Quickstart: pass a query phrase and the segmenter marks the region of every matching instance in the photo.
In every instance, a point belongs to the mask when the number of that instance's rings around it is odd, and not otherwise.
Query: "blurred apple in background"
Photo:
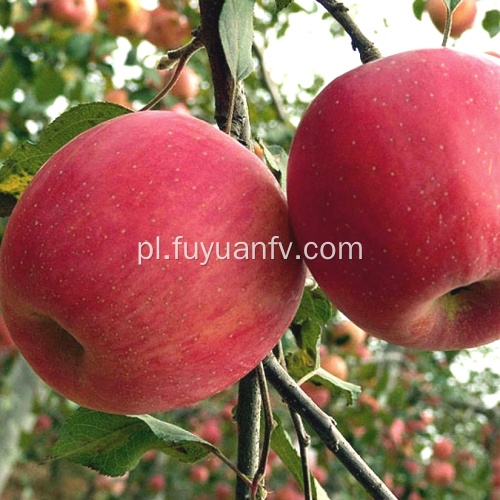
[[[44,4],[48,2],[50,15],[55,20],[62,23],[72,25],[80,31],[87,30],[89,29],[97,18],[98,8],[96,0],[43,0]]]
[[[473,27],[477,14],[477,9],[476,0],[462,0],[453,13],[452,18],[452,23],[451,36],[458,39],[465,31]],[[433,23],[440,32],[444,33],[445,26],[446,22],[447,10],[444,4],[443,0],[428,0],[426,4],[426,8]]]
[[[185,16],[174,10],[167,10],[160,6],[155,9],[151,12],[151,19],[150,26],[145,37],[150,43],[161,49],[168,50],[180,47],[188,39],[191,30],[191,26],[188,20]]]

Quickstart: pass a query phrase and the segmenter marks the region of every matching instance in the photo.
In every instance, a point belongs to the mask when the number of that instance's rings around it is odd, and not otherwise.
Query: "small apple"
[[[445,460],[451,457],[454,451],[454,446],[451,440],[444,438],[437,440],[433,445],[433,456],[437,459],[441,460]]]
[[[454,11],[452,17],[452,26],[450,35],[455,38],[459,38],[464,32],[472,27],[477,15],[477,9],[476,0],[463,0]],[[433,23],[440,32],[443,33],[445,28],[447,14],[447,10],[443,0],[428,0],[426,4],[426,9]]]
[[[121,496],[125,491],[127,484],[126,482],[129,475],[128,471],[125,475],[117,477],[111,477],[99,474],[96,475],[94,479],[94,486],[97,491],[110,493],[114,496]]]
[[[164,476],[160,474],[154,474],[147,479],[147,485],[148,489],[154,492],[160,492],[164,490],[166,486],[166,480]]]
[[[500,339],[500,255],[497,250],[500,227],[498,195],[500,189],[500,125],[500,66],[486,56],[475,56],[445,48],[415,50],[386,57],[359,67],[335,79],[315,98],[302,118],[292,143],[289,159],[287,189],[292,228],[310,270],[320,286],[339,310],[365,331],[389,342],[418,349],[447,350],[479,346]]]
[[[304,391],[314,402],[317,406],[323,409],[327,407],[331,400],[331,394],[330,390],[326,387],[309,382],[306,382],[301,386]]]
[[[68,24],[77,28],[80,30],[88,30],[97,19],[98,9],[96,0],[50,0],[49,6],[50,6],[49,12],[53,19],[61,23]]]
[[[38,172],[18,202],[8,222],[0,250],[0,297],[7,326],[21,353],[38,375],[58,392],[84,406],[109,413],[141,414],[192,405],[232,385],[257,365],[276,344],[291,322],[300,301],[305,277],[304,266],[292,240],[285,197],[272,174],[256,156],[233,139],[204,121],[166,111],[146,111],[127,114],[103,123],[79,135],[53,155]],[[278,244],[290,254],[286,259]]]
[[[108,9],[108,17],[106,22],[106,26],[109,32],[115,36],[123,36],[133,38],[144,37],[149,28],[151,19],[151,11],[144,9],[138,0],[108,0],[107,11]]]
[[[185,66],[182,70],[174,86],[170,89],[169,94],[184,101],[194,98],[198,93],[200,85],[200,79],[196,72],[189,67]],[[172,70],[165,71],[164,80],[164,84],[168,83],[173,74]]]
[[[180,47],[185,40],[189,37],[191,29],[190,23],[186,17],[174,10],[167,10],[160,6],[155,9],[151,13],[151,24],[145,36],[147,41],[159,48],[167,50],[174,49]]]
[[[439,486],[447,486],[451,484],[455,479],[456,472],[454,467],[451,463],[444,461],[436,460],[432,460],[428,465],[426,469],[425,475],[427,480],[432,484]]]
[[[182,102],[178,102],[169,108],[169,111],[177,113],[182,115],[191,116],[191,113],[188,107]]]
[[[367,335],[366,332],[347,319],[331,326],[328,331],[328,339],[336,344],[343,350],[350,353],[356,353],[366,340]]]
[[[199,483],[203,484],[207,482],[209,478],[210,474],[208,468],[202,465],[195,465],[190,468],[189,476],[190,480],[194,483]]]
[[[134,108],[133,107],[131,102],[130,102],[127,90],[123,89],[112,89],[107,91],[104,95],[103,100],[109,102],[121,105],[130,109]]]
[[[331,374],[340,379],[345,380],[348,378],[348,367],[346,361],[340,356],[336,354],[327,354],[321,357],[321,367],[327,371]]]

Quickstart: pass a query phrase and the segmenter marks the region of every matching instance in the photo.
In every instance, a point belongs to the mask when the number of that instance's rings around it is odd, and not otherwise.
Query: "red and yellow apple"
[[[454,11],[452,15],[452,26],[450,35],[455,38],[459,38],[466,30],[472,28],[477,15],[477,9],[476,0],[463,0]],[[440,32],[444,33],[447,15],[447,10],[443,0],[428,0],[426,4],[426,9],[433,23]]]
[[[366,332],[347,319],[338,323],[333,324],[328,330],[328,340],[333,342],[343,350],[350,353],[357,353],[362,345],[363,346],[367,336]]]
[[[149,42],[159,48],[168,50],[180,47],[184,41],[186,41],[189,36],[191,28],[188,18],[174,10],[167,10],[160,6],[151,12],[151,23],[145,37]]]
[[[0,296],[6,324],[19,349],[38,375],[60,393],[82,405],[105,412],[133,414],[156,412],[191,405],[235,383],[260,362],[285,332],[299,304],[305,275],[303,263],[292,242],[286,200],[272,174],[255,155],[215,127],[192,117],[165,111],[146,111],[124,115],[101,124],[81,134],[55,153],[41,168],[19,200],[8,223],[2,243],[0,257]],[[291,253],[285,259],[278,244]]]
[[[108,0],[107,5],[108,15],[106,25],[109,32],[115,36],[136,37],[143,37],[149,29],[151,12],[143,8],[138,0]]]
[[[365,331],[392,343],[415,348],[437,350],[468,348],[485,344],[500,338],[500,136],[500,66],[486,56],[475,56],[444,48],[410,51],[368,63],[335,79],[314,99],[299,124],[290,152],[287,187],[292,227],[310,270],[321,287],[339,310]]]

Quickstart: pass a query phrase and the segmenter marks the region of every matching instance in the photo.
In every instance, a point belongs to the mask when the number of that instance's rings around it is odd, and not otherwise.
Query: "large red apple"
[[[441,48],[411,51],[375,61],[342,75],[327,86],[312,103],[301,121],[291,147],[288,175],[288,197],[292,227],[313,275],[337,307],[362,329],[392,343],[422,349],[457,349],[481,345],[500,338],[500,66],[486,56],[475,56]]]
[[[450,35],[455,38],[459,38],[464,32],[473,26],[477,13],[477,9],[476,0],[463,0],[454,11],[452,15],[452,26]],[[443,33],[445,28],[447,14],[447,10],[443,0],[428,0],[426,4],[426,8],[433,23],[440,32]]]
[[[285,198],[273,176],[258,158],[224,133],[198,119],[165,111],[149,111],[129,114],[103,123],[81,134],[52,156],[37,174],[17,204],[6,229],[0,256],[0,294],[6,323],[17,346],[32,367],[53,389],[82,405],[101,411],[132,414],[162,411],[195,403],[236,382],[264,358],[287,328],[299,304],[304,280],[303,264],[293,247],[285,259],[278,244],[286,251],[292,243]],[[266,244],[266,259],[261,255]]]
[[[50,6],[49,12],[52,17],[59,22],[68,24],[83,29],[88,29],[97,18],[98,11],[97,0],[50,0],[49,6]]]

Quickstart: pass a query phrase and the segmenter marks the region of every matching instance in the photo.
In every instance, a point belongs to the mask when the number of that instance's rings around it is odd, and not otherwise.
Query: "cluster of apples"
[[[443,487],[452,484],[456,476],[455,466],[449,461],[454,452],[454,445],[452,441],[446,438],[440,438],[433,445],[433,457],[427,466],[426,471],[426,479],[432,484]]]
[[[173,2],[161,2],[155,10],[148,10],[142,7],[140,0],[37,0],[29,18],[24,22],[14,27],[23,34],[29,34],[31,25],[45,16],[52,18],[55,22],[70,26],[81,32],[96,30],[96,22],[101,15],[109,32],[116,36],[124,36],[134,38],[146,39],[158,48],[167,50],[179,47],[190,36],[191,26],[187,18],[175,8]]]
[[[315,98],[299,124],[290,152],[287,200],[264,163],[234,140],[212,126],[194,118],[165,111],[130,113],[87,130],[58,151],[39,171],[19,201],[8,223],[0,254],[0,297],[7,326],[16,345],[38,374],[57,391],[80,404],[103,411],[128,414],[164,411],[195,403],[235,383],[261,361],[286,331],[299,305],[305,279],[304,247],[359,242],[363,250],[362,258],[305,258],[317,282],[340,310],[365,332],[400,345],[424,349],[457,349],[481,345],[500,338],[500,257],[498,253],[500,173],[500,66],[485,56],[474,56],[447,49],[427,49],[403,53],[366,64],[334,80]],[[212,249],[214,244],[251,246],[262,241],[256,257],[214,256],[204,265],[189,256],[196,244]],[[165,251],[138,266],[137,244],[159,238]],[[173,244],[180,237],[191,247],[173,259]],[[291,252],[269,255],[272,238]]]

